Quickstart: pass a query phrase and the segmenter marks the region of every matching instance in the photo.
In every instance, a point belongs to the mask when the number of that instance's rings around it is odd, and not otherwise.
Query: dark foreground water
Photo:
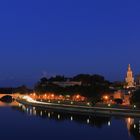
[[[20,104],[20,105],[12,107],[0,107],[0,139],[3,140],[58,140],[140,140],[140,131],[139,118],[119,117],[102,116],[98,116],[94,115],[95,116],[75,115],[76,114],[67,113],[55,112],[47,110],[39,109],[38,108],[25,106]]]

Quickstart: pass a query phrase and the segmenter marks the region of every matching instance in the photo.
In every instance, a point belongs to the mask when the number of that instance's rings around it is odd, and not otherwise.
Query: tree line
[[[48,78],[44,77],[39,80],[35,86],[35,90],[37,94],[43,94],[47,92],[52,92],[56,94],[67,95],[72,95],[78,93],[81,95],[82,95],[89,98],[100,96],[101,94],[105,92],[109,92],[110,90],[109,88],[111,84],[111,82],[110,82],[103,77],[104,76],[98,75],[80,74],[73,77],[69,78],[68,78],[64,76],[56,75],[58,76]],[[78,85],[72,86],[61,87],[61,86],[55,84],[54,82],[64,82],[66,81],[70,81],[81,82],[81,84],[79,87]]]

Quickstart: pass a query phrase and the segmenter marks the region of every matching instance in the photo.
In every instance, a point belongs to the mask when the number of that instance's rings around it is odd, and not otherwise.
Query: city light
[[[87,124],[91,123],[90,122],[89,118],[88,120],[87,118]]]
[[[72,101],[71,104],[74,104]]]
[[[52,94],[51,97],[54,98],[54,94]]]
[[[102,97],[106,100],[108,100],[110,98],[107,96]]]
[[[70,120],[71,118],[71,121],[73,121],[73,117],[71,116]]]
[[[109,120],[108,122],[108,126],[111,126],[111,122]]]
[[[111,104],[108,104],[108,107],[111,107]]]
[[[46,100],[46,102],[55,101],[56,99],[57,103],[59,100],[60,102],[65,101],[69,101],[74,102],[72,101],[81,102],[86,101],[86,98],[85,97],[80,95],[81,94],[70,95],[72,96],[68,95],[65,96],[61,95],[57,95],[53,93],[46,93],[43,95],[38,95],[34,93],[29,95],[32,99],[45,102]]]
[[[37,102],[31,98],[32,97],[26,96],[24,96],[21,98],[29,102]]]
[[[133,105],[134,109],[138,106],[134,105],[134,107]]]

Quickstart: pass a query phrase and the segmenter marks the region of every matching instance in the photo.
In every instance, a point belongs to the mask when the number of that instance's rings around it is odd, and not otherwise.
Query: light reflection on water
[[[78,133],[76,134],[81,134],[81,138],[80,136],[76,138],[77,137],[68,138],[66,139],[70,140],[71,139],[82,140],[86,139],[87,140],[93,140],[92,136],[93,137],[97,140],[116,140],[118,139],[115,135],[115,133],[118,134],[119,139],[125,140],[140,140],[140,118],[120,117],[115,117],[98,115],[94,114],[93,116],[83,115],[72,113],[48,110],[45,109],[28,106],[23,105],[15,102],[16,103],[13,103],[11,109],[12,107],[13,113],[18,113],[23,112],[25,116],[29,116],[32,122],[32,118],[36,118],[43,121],[44,119],[43,126],[44,124],[47,128],[48,122],[49,120],[49,122],[53,121],[53,125],[55,124],[56,126],[60,125],[64,126],[67,121],[68,123],[66,127],[69,130],[74,129]],[[82,135],[86,135],[90,135],[90,138],[83,137]],[[75,128],[70,128],[71,126],[70,124],[74,125],[76,124]],[[85,128],[83,132],[80,132],[83,130],[78,127],[79,126]],[[54,131],[56,134],[58,130],[54,127]],[[43,131],[45,130],[39,130],[38,135]],[[75,135],[74,132],[71,131],[71,135]],[[61,130],[58,131],[67,131],[63,129]],[[62,140],[67,138],[61,137]],[[99,135],[101,132],[103,136]],[[52,130],[50,130],[51,134]],[[121,138],[119,136],[120,134]],[[107,136],[106,137],[106,138],[103,137]],[[24,119],[23,122],[25,121]],[[13,128],[14,130],[14,125]]]
[[[128,135],[134,137],[135,140],[140,140],[140,120],[139,118],[135,118],[125,117],[127,118],[121,117],[117,117],[117,118],[109,116],[96,115],[90,116],[84,115],[80,115],[72,113],[67,113],[55,111],[47,110],[39,108],[26,106],[21,104],[19,104],[19,108],[17,108],[21,111],[24,111],[27,115],[34,116],[38,116],[42,118],[46,118],[51,119],[56,121],[60,121],[71,120],[69,121],[79,123],[84,125],[86,125],[84,124],[94,127],[101,128],[105,126],[111,127],[112,123],[113,123],[114,119],[119,119],[124,121],[126,125],[126,127],[128,131]]]

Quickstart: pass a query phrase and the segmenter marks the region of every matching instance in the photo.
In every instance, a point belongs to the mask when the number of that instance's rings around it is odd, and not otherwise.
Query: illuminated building
[[[65,82],[53,82],[53,84],[55,84],[61,87],[66,87],[77,86],[81,86],[82,84],[82,82],[71,81],[67,81]]]
[[[126,83],[125,88],[131,88],[135,87],[134,77],[133,76],[133,72],[132,72],[130,64],[129,63],[126,77],[125,82]]]
[[[124,94],[121,90],[117,90],[119,91],[114,92],[114,99],[123,99],[124,98]]]

